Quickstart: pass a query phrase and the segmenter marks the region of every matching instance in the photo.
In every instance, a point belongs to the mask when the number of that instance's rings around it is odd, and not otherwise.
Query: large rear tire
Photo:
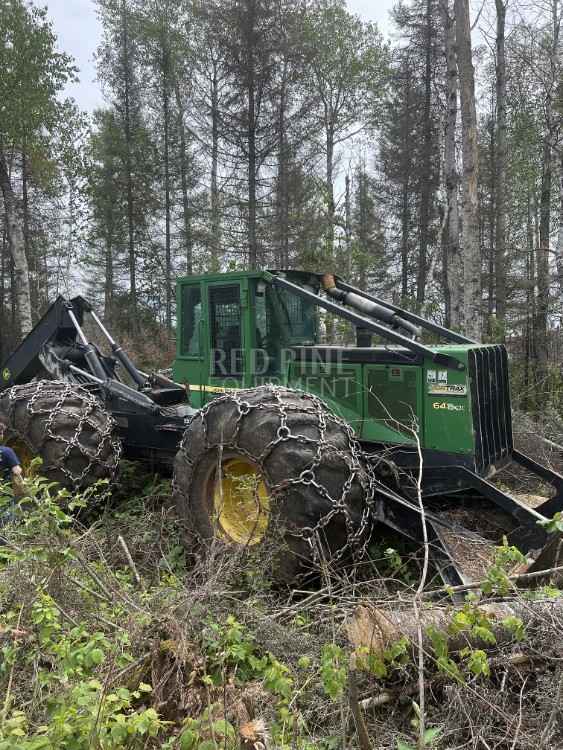
[[[86,389],[76,385],[58,381],[36,381],[14,387],[0,393],[0,420],[7,425],[7,431],[4,440],[8,445],[13,445],[24,461],[39,455],[43,461],[40,474],[72,491],[82,491],[99,480],[114,478],[118,467],[121,450],[121,445],[115,434],[115,422],[95,397]]]
[[[324,560],[330,565],[339,564],[362,552],[371,528],[371,508],[374,492],[373,474],[349,426],[330,412],[323,402],[314,396],[280,387],[264,386],[218,397],[198,412],[187,427],[175,462],[174,495],[177,511],[189,529],[205,541],[219,539],[236,549],[274,547],[272,576],[280,582],[291,583]]]

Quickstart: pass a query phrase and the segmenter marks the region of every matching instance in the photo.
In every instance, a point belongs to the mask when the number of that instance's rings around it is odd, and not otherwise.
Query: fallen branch
[[[86,585],[77,579],[69,575],[67,575],[68,580],[86,593],[92,596],[105,603],[112,603],[111,599],[109,600],[104,596]]]
[[[453,586],[445,586],[440,588],[425,592],[425,598],[433,598],[440,595],[447,595],[461,593],[481,588],[487,582],[483,580],[475,582]],[[535,571],[527,573],[521,573],[507,576],[508,580],[515,583],[525,582],[531,580],[536,579],[558,573],[563,573],[563,565],[539,571]]]
[[[373,654],[384,656],[386,649],[403,637],[407,638],[415,651],[418,640],[419,623],[410,610],[387,610],[366,604],[357,607],[353,618],[346,625],[349,640],[355,648],[366,648]],[[541,622],[563,622],[563,599],[535,602],[527,602],[516,599],[510,602],[484,603],[478,605],[478,610],[488,618],[490,628],[495,637],[497,646],[514,641],[513,632],[503,624],[504,618],[514,617],[519,618],[525,627]],[[458,608],[451,606],[435,606],[421,611],[421,622],[424,633],[424,649],[432,652],[431,640],[428,634],[430,627],[441,632],[447,637],[449,650],[458,650],[466,646],[483,642],[468,630],[462,630],[453,634],[449,632],[449,627]],[[552,646],[556,647],[559,641],[555,639]]]
[[[124,539],[121,535],[118,535],[118,540],[123,550],[130,568],[131,568],[135,579],[140,589],[144,591],[145,587],[143,582],[139,574],[135,564],[128,547]]]
[[[349,703],[355,726],[358,739],[358,743],[361,750],[372,750],[370,739],[358,698],[358,694],[356,676],[356,666],[353,659],[349,669],[348,681]]]
[[[359,701],[359,706],[363,711],[399,701],[403,698],[410,698],[418,693],[419,687],[418,682],[396,691],[384,691]],[[489,660],[489,666],[493,669],[500,669],[512,666],[517,666],[531,662],[531,658],[528,654],[518,653],[503,657],[499,657]],[[436,682],[445,678],[441,676],[430,682]]]
[[[83,568],[89,576],[97,585],[102,592],[105,598],[108,603],[113,603],[114,600],[112,595],[106,586],[92,569],[91,567],[81,555],[76,552],[74,552],[75,558]]]

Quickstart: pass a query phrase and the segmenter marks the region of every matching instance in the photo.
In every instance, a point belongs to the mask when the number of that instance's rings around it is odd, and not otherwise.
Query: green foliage
[[[206,673],[202,680],[210,686],[220,686],[231,680],[240,685],[250,681],[260,680],[267,691],[276,698],[277,720],[273,731],[283,746],[287,728],[292,728],[295,716],[289,709],[290,702],[294,695],[294,679],[289,668],[270,653],[261,654],[251,633],[233,616],[229,615],[222,624],[210,620],[204,633],[202,646],[206,661]],[[191,747],[210,750],[215,745],[198,744],[199,730],[191,725],[187,728],[189,741],[195,742]],[[204,742],[211,742],[214,738],[208,739]]]
[[[323,687],[326,693],[331,699],[335,700],[341,696],[344,691],[347,681],[348,676],[349,658],[345,653],[341,647],[335,644],[327,644],[322,648],[320,670]]]
[[[48,723],[40,726],[31,734],[27,734],[27,722],[23,712],[15,712],[0,728],[0,750],[87,750],[96,745],[106,750],[116,750],[125,746],[133,749],[146,747],[147,738],[154,737],[168,724],[161,720],[154,708],[135,708],[135,704],[142,702],[152,689],[150,685],[142,683],[134,691],[124,687],[106,693],[100,680],[92,679],[79,682],[67,691],[61,692],[52,703]]]
[[[403,637],[394,642],[384,650],[381,656],[376,654],[370,649],[366,647],[360,647],[355,651],[356,663],[358,668],[371,674],[380,679],[382,679],[388,676],[389,670],[407,664],[409,660],[409,638]]]
[[[23,151],[33,164],[35,174],[49,174],[47,163],[52,154],[52,137],[58,128],[68,129],[72,124],[73,111],[68,102],[63,103],[60,97],[65,87],[75,79],[76,70],[69,56],[58,51],[51,23],[47,20],[47,10],[18,0],[0,3],[0,141],[2,148]]]
[[[561,597],[563,593],[560,589],[550,584],[547,584],[536,589],[522,592],[523,597],[529,600],[544,599],[555,599]]]
[[[520,618],[515,616],[508,616],[501,621],[502,626],[513,634],[514,638],[518,641],[523,641],[526,637],[526,630],[524,624]]]
[[[388,540],[371,542],[368,551],[370,557],[374,562],[380,575],[385,578],[394,578],[409,586],[413,585],[418,579],[418,573],[408,556],[407,549],[402,549],[399,542],[399,548],[388,546]]]
[[[283,750],[333,750],[342,740],[330,735],[312,743],[304,716],[311,697],[320,688],[330,701],[345,701],[350,667],[381,680],[395,679],[401,671],[413,672],[412,647],[407,637],[399,639],[377,655],[366,647],[351,653],[343,644],[331,641],[298,658],[294,668],[266,648],[237,614],[204,614],[181,669],[190,669],[189,685],[209,698],[206,711],[168,724],[159,713],[145,672],[130,671],[139,657],[132,644],[147,636],[153,644],[155,632],[166,623],[161,613],[174,611],[186,594],[180,580],[181,560],[169,569],[175,553],[155,565],[159,573],[145,591],[137,590],[130,567],[108,566],[91,551],[83,558],[78,534],[69,508],[82,509],[95,499],[87,494],[73,498],[33,475],[25,481],[25,495],[13,509],[15,521],[4,529],[7,540],[0,563],[0,634],[16,633],[0,642],[0,688],[7,686],[12,675],[25,674],[0,717],[0,750],[84,750],[93,746],[106,750],[158,746],[171,750],[236,750],[237,734],[220,698],[226,690],[245,690],[248,685],[259,685],[269,697],[272,713],[268,728],[275,746]],[[479,607],[479,597],[471,594],[462,608],[454,610],[445,631],[429,628],[428,633],[437,669],[455,682],[489,678],[491,669],[486,649],[496,643],[490,616]],[[121,506],[100,528],[92,526],[85,536],[89,544],[103,535],[115,540],[114,522],[120,530],[127,527],[141,549],[149,539],[146,521],[133,500]],[[24,604],[9,589],[9,576],[3,574],[14,569],[28,580]],[[499,624],[517,641],[527,637],[521,620],[510,615]],[[497,552],[495,564],[502,572],[520,558],[506,543]],[[288,621],[287,627],[303,633],[315,625],[313,618],[304,610]],[[426,729],[424,747],[437,747],[441,735],[439,726]],[[164,658],[177,658],[176,639],[159,641]],[[475,645],[450,654],[449,638],[459,636]],[[386,548],[385,560],[398,570],[404,561],[394,549]],[[7,485],[2,488],[4,502],[13,506],[14,499]],[[414,703],[413,728],[421,725]],[[115,628],[112,623],[128,623],[128,629]],[[64,584],[66,575],[73,583],[70,590]],[[396,747],[410,748],[407,740]],[[137,491],[142,505],[143,489]],[[103,485],[95,491],[107,492]]]
[[[491,594],[506,595],[512,590],[513,585],[509,578],[509,574],[515,565],[526,563],[526,558],[515,546],[509,546],[505,536],[502,545],[496,548],[494,560],[487,573],[482,589],[485,594]]]
[[[165,725],[154,708],[143,704],[150,699],[151,686],[141,682],[135,690],[102,682],[96,677],[100,670],[107,670],[106,661],[119,670],[134,660],[128,649],[128,633],[121,632],[109,634],[65,612],[49,589],[55,571],[68,570],[72,567],[82,586],[93,584],[76,561],[74,520],[69,511],[83,508],[106,491],[104,484],[73,497],[31,471],[24,484],[24,495],[17,503],[4,485],[1,500],[10,504],[14,522],[4,529],[9,543],[1,548],[4,568],[26,566],[30,573],[31,590],[27,593],[23,631],[21,622],[25,607],[7,608],[0,614],[0,632],[15,632],[25,639],[23,645],[16,639],[3,645],[0,678],[6,679],[16,668],[33,671],[33,682],[39,703],[44,722],[31,724],[26,713],[18,709],[10,713],[11,695],[7,695],[3,715],[0,714],[0,748],[81,750],[91,747],[93,741],[106,750],[126,746],[133,748],[144,747],[147,737],[155,737]],[[120,607],[94,599],[96,613],[116,615]],[[0,589],[0,600],[9,593],[3,589],[10,580],[4,576]],[[85,593],[83,604],[93,607]]]
[[[479,606],[479,597],[474,594],[468,594],[464,606],[454,611],[445,631],[430,625],[425,634],[431,641],[438,670],[461,684],[465,681],[464,674],[458,663],[449,652],[449,636],[465,635],[470,641],[479,641],[487,646],[495,646],[497,641],[493,628],[493,618]],[[505,586],[506,568],[521,560],[521,552],[504,544],[498,548],[494,563],[487,575],[487,580],[493,582],[498,586]],[[460,650],[457,656],[470,674],[476,677],[490,677],[491,671],[486,651],[468,645]],[[521,619],[512,615],[503,619],[500,624],[519,642],[526,638],[526,630]]]
[[[437,743],[442,732],[441,727],[433,727],[425,730],[422,739],[422,747],[428,748],[437,747]],[[397,750],[417,750],[415,746],[409,743],[404,742],[401,740],[397,740]],[[421,748],[419,744],[417,748]]]
[[[487,655],[482,649],[473,649],[468,647],[460,650],[460,656],[465,657],[467,666],[470,672],[477,676],[481,676],[490,677],[490,667]]]
[[[235,729],[227,720],[214,718],[215,715],[220,714],[221,705],[215,705],[206,710],[199,719],[188,718],[179,736],[177,745],[180,750],[235,750],[238,746]]]
[[[551,519],[547,519],[543,521],[538,521],[538,524],[544,527],[548,533],[563,533],[563,512],[557,512]]]
[[[440,630],[432,626],[426,631],[431,641],[435,657],[438,670],[459,683],[463,683],[463,676],[456,662],[450,656],[449,651],[447,634]]]

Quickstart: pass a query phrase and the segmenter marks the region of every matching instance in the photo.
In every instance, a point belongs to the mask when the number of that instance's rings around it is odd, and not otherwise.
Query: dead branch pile
[[[244,661],[230,661],[208,647],[215,625],[234,617],[244,631],[243,645],[261,658],[270,653],[292,682],[285,705],[295,724],[286,734],[287,748],[320,748],[331,746],[396,749],[398,739],[414,744],[419,681],[415,651],[417,624],[413,616],[413,588],[379,576],[364,574],[362,581],[323,571],[318,582],[309,591],[271,591],[265,583],[260,560],[248,554],[235,558],[219,547],[205,558],[183,559],[173,516],[148,497],[143,508],[107,517],[88,529],[77,529],[69,536],[58,536],[49,529],[31,539],[15,533],[7,542],[21,551],[0,568],[0,650],[17,646],[19,655],[13,668],[0,668],[0,693],[9,692],[9,710],[24,707],[32,727],[44,724],[48,716],[34,677],[41,664],[25,658],[37,642],[38,628],[31,615],[40,592],[51,597],[68,632],[77,625],[115,642],[125,634],[133,657],[126,665],[105,660],[96,671],[105,691],[147,683],[153,687],[147,702],[169,724],[167,738],[174,743],[187,719],[226,720],[237,728],[237,748],[279,747],[280,700],[265,673],[244,675]],[[421,614],[424,650],[425,726],[442,730],[434,747],[515,750],[563,747],[563,600],[553,588],[518,592],[507,598],[462,605],[437,605],[423,598]],[[494,639],[483,640],[475,629],[452,629],[453,619],[466,605],[487,618]],[[443,633],[448,657],[460,672],[443,670],[430,629]],[[483,652],[489,669],[477,674],[467,667],[474,652]],[[389,657],[394,645],[403,639],[407,644],[399,656]],[[213,671],[220,678],[211,683],[205,677]],[[378,667],[369,664],[370,654],[379,658]],[[166,737],[159,736],[151,746],[159,747]],[[514,621],[523,623],[517,638]],[[21,615],[17,621],[6,616],[11,612]]]

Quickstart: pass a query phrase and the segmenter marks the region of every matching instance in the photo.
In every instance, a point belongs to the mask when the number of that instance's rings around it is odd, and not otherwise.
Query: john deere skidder
[[[542,523],[563,507],[563,478],[513,448],[507,354],[502,345],[483,345],[354,288],[334,275],[289,271],[229,273],[178,279],[177,357],[173,365],[174,380],[140,371],[111,336],[83,298],[58,298],[22,344],[1,366],[0,417],[9,427],[8,438],[27,452],[42,456],[45,475],[75,489],[116,474],[120,455],[174,470],[174,495],[179,514],[201,539],[219,538],[235,547],[278,544],[273,574],[288,582],[321,558],[334,564],[358,557],[377,528],[384,524],[418,542],[423,539],[422,498],[427,531],[437,568],[448,583],[462,583],[475,574],[473,557],[481,542],[496,543],[504,533],[541,569],[553,564],[560,540],[551,538]],[[490,483],[493,475],[513,460],[554,488],[554,496],[534,510]],[[83,324],[87,312],[109,344],[105,354],[85,336]],[[330,346],[320,344],[323,329],[349,338],[350,346]]]

